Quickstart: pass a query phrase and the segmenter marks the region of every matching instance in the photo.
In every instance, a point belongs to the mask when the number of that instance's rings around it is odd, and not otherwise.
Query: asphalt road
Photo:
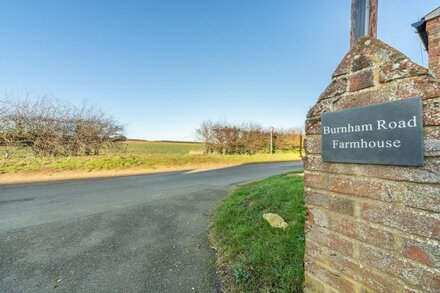
[[[273,175],[302,169],[301,162],[253,164],[195,173],[181,172],[91,180],[0,187],[0,292],[217,292],[219,284],[214,270],[215,254],[208,241],[208,225],[207,216],[211,208],[237,184],[257,180]]]

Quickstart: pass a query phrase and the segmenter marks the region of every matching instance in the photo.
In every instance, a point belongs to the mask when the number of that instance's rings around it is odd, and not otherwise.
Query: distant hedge
[[[204,121],[196,131],[198,138],[204,145],[207,153],[236,154],[246,154],[269,153],[270,149],[271,131],[257,124],[251,123],[243,123],[239,125],[235,125],[224,122],[220,122]],[[273,151],[289,151],[298,150],[302,145],[302,131],[298,129],[279,130],[273,129]]]

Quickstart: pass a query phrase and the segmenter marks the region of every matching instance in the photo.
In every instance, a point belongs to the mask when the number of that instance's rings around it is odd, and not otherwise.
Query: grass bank
[[[303,261],[304,255],[304,225],[305,215],[303,195],[303,177],[296,173],[276,176],[262,181],[240,186],[221,202],[213,212],[211,220],[211,239],[218,252],[218,263],[220,270],[224,272],[224,283],[226,292],[302,292],[304,275]],[[263,218],[263,213],[275,213],[283,217],[289,225],[286,229],[272,228]]]
[[[254,155],[222,155],[210,154],[212,155],[201,154],[203,147],[201,144],[189,143],[155,142],[133,141],[129,141],[120,144],[114,148],[105,150],[102,154],[95,156],[42,157],[35,157],[30,152],[23,150],[13,150],[9,158],[2,158],[0,161],[0,174],[23,173],[31,173],[40,172],[44,173],[68,171],[90,172],[95,171],[120,170],[134,169],[139,170],[147,170],[181,168],[188,167],[199,167],[221,165],[228,165],[253,162],[284,161],[299,159],[299,154],[295,153],[264,154]]]

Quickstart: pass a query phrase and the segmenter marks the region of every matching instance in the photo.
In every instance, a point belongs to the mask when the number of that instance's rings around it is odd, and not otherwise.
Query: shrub
[[[5,96],[0,102],[0,145],[31,148],[35,155],[90,155],[99,154],[103,146],[123,137],[122,133],[123,127],[101,110],[90,106],[74,107],[53,98],[43,97],[35,99],[15,99]]]

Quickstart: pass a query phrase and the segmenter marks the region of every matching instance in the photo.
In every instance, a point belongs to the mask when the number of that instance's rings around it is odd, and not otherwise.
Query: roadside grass
[[[304,227],[305,215],[303,193],[303,177],[298,173],[292,173],[273,177],[257,182],[241,186],[235,190],[216,207],[211,216],[211,224],[210,234],[213,245],[216,247],[218,256],[218,265],[224,273],[223,280],[225,292],[303,292],[304,269],[303,265],[304,251]],[[289,225],[286,229],[272,228],[263,218],[263,213],[278,213]]]
[[[290,153],[247,155],[237,155],[199,154],[203,149],[203,145],[194,143],[128,141],[119,144],[118,146],[104,150],[101,155],[93,156],[44,157],[35,156],[30,152],[22,149],[18,150],[12,150],[10,158],[0,160],[0,174],[16,173],[37,172],[82,171],[84,172],[133,169],[140,170],[150,170],[166,168],[202,167],[207,166],[226,165],[255,162],[282,161],[298,160],[300,157],[298,153]]]

